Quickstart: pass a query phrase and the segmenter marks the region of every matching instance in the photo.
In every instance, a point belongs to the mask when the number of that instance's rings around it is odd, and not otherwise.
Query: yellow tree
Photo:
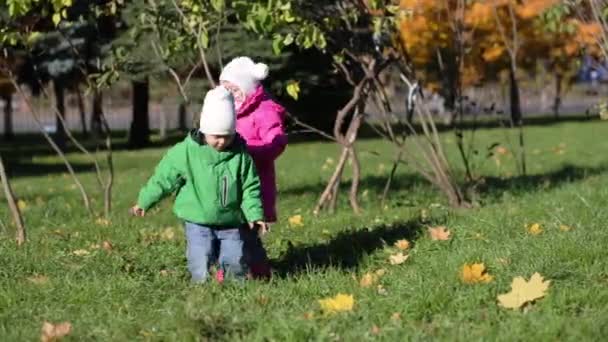
[[[400,40],[404,51],[417,71],[416,77],[422,80],[430,89],[439,90],[446,99],[447,107],[453,111],[454,115],[462,115],[461,90],[470,86],[497,79],[497,75],[508,74],[511,120],[512,126],[521,127],[522,117],[519,93],[518,72],[535,70],[538,59],[547,61],[558,70],[563,67],[580,51],[579,47],[571,46],[576,30],[571,28],[560,30],[547,30],[547,21],[552,19],[545,14],[563,6],[562,1],[554,0],[479,0],[475,1],[455,0],[445,1],[440,3],[432,0],[403,0],[399,3],[403,13],[400,23]],[[525,173],[525,157],[523,153],[523,132],[520,128],[520,139],[521,152],[518,165],[521,173]]]

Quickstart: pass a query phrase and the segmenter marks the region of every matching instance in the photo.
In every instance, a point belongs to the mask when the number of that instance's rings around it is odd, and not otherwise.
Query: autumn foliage
[[[601,29],[597,23],[585,23],[578,20],[574,14],[557,17],[548,16],[547,13],[559,6],[563,6],[563,2],[558,0],[529,0],[525,1],[505,0],[488,1],[484,0],[470,1],[400,0],[399,40],[404,51],[416,68],[418,78],[424,80],[427,88],[436,89],[443,78],[441,64],[448,64],[450,58],[463,57],[456,62],[463,88],[489,80],[496,79],[502,70],[507,69],[509,61],[508,47],[505,43],[505,36],[512,40],[514,29],[518,47],[517,62],[520,68],[532,70],[538,61],[546,61],[551,66],[556,68],[563,65],[563,60],[570,61],[583,50],[598,55],[597,37]]]

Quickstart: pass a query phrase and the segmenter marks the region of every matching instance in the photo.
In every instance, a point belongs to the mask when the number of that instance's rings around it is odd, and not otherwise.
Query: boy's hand
[[[131,215],[139,217],[144,217],[145,215],[145,210],[141,208],[137,205],[132,206],[129,211]]]
[[[262,235],[266,234],[270,229],[269,225],[266,222],[262,221],[256,221],[252,222],[249,222],[249,225],[250,229],[255,229],[257,226],[259,234]]]

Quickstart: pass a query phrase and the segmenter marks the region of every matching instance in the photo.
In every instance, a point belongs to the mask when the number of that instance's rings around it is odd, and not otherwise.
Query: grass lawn
[[[339,152],[333,144],[301,143],[292,145],[278,162],[281,221],[265,239],[277,273],[270,283],[190,285],[185,260],[185,244],[180,222],[172,215],[168,199],[143,219],[128,217],[127,212],[165,148],[117,152],[114,212],[110,224],[89,219],[80,205],[78,194],[55,156],[20,157],[19,163],[25,165],[12,177],[16,193],[24,200],[29,242],[21,248],[16,247],[8,227],[9,217],[6,205],[0,205],[0,341],[37,341],[43,321],[70,321],[74,328],[67,340],[150,341],[233,340],[484,340],[600,340],[608,334],[608,210],[608,122],[578,122],[526,128],[528,177],[517,176],[510,153],[480,163],[479,172],[486,178],[477,209],[453,210],[446,207],[443,198],[421,178],[402,166],[388,203],[382,207],[378,198],[390,168],[391,147],[375,139],[360,142],[363,171],[361,201],[365,211],[361,216],[352,215],[342,195],[337,214],[312,217],[311,210]],[[545,297],[522,311],[507,310],[497,305],[496,295],[508,292],[514,276],[530,277],[536,271],[552,282]],[[354,295],[353,311],[323,315],[318,300],[340,293]],[[464,284],[459,275],[464,263],[483,262],[494,279],[486,284]],[[483,148],[496,141],[508,147],[503,129],[487,129],[477,132],[476,144]],[[391,265],[387,258],[397,250],[393,245],[399,238],[411,241],[409,259],[400,265]],[[428,226],[446,225],[454,236],[448,241],[431,241],[426,230]],[[84,157],[70,154],[87,186],[95,182]],[[371,287],[360,286],[362,275],[382,269],[386,272]],[[456,156],[453,134],[444,135],[449,155]],[[542,234],[530,235],[524,227],[532,222],[541,224]],[[302,214],[303,226],[289,226],[288,217]],[[114,246],[110,251],[91,246],[106,241]],[[100,197],[93,204],[101,210]],[[573,228],[564,232],[560,224]]]

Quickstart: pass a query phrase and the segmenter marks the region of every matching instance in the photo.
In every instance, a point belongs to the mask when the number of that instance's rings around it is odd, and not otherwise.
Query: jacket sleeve
[[[241,209],[248,223],[249,222],[260,221],[264,219],[263,209],[261,199],[261,189],[259,177],[255,168],[255,165],[250,155],[244,152],[244,159],[243,167],[241,171],[242,185],[242,192],[243,190],[242,198]]]
[[[258,122],[260,141],[248,142],[248,151],[256,161],[273,161],[279,157],[285,149],[288,141],[283,122],[284,110],[280,105],[273,103],[263,104],[264,108],[260,109],[264,118]]]
[[[140,191],[137,203],[142,209],[147,210],[152,207],[166,196],[179,189],[183,184],[183,172],[186,161],[186,147],[184,143],[180,143],[169,150],[165,155],[157,166],[153,175]]]

